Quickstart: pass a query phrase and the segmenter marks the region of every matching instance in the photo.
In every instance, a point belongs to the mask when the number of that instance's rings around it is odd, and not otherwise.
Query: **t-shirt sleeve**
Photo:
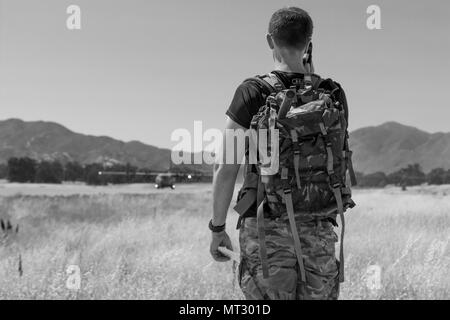
[[[245,128],[249,128],[253,117],[264,103],[263,98],[260,91],[257,86],[256,86],[250,82],[243,82],[236,90],[234,96],[230,105],[226,113],[231,119],[240,125]]]

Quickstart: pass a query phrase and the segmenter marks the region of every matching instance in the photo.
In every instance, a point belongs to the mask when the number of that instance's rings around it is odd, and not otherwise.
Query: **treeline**
[[[384,187],[389,184],[400,186],[410,186],[419,185],[425,183],[432,185],[450,184],[450,169],[446,170],[442,168],[436,168],[425,174],[419,164],[411,164],[404,168],[390,174],[386,174],[383,172],[378,172],[370,174],[365,174],[357,172],[356,174],[358,182],[358,186],[363,187]]]
[[[37,161],[28,157],[15,158],[9,158],[7,164],[0,164],[0,179],[6,179],[10,182],[31,183],[53,183],[58,184],[64,181],[73,182],[84,182],[90,185],[104,185],[110,183],[116,184],[125,183],[148,183],[153,182],[154,177],[148,176],[136,175],[136,172],[148,172],[150,170],[140,169],[129,164],[108,166],[107,171],[123,172],[123,175],[99,175],[100,171],[106,170],[101,164],[96,163],[84,165],[77,162],[72,162],[62,163],[58,161]]]
[[[6,179],[11,182],[32,183],[53,183],[58,184],[64,181],[71,182],[84,182],[90,185],[98,185],[132,183],[154,183],[155,176],[148,175],[137,175],[138,172],[151,172],[151,170],[143,169],[138,168],[129,164],[108,166],[107,171],[121,172],[124,174],[118,175],[99,175],[99,171],[105,171],[105,168],[100,164],[96,163],[83,165],[77,162],[72,162],[62,163],[58,161],[39,161],[26,157],[19,158],[10,158],[6,164],[0,164],[0,179]],[[382,172],[378,172],[370,174],[356,173],[359,187],[385,187],[386,185],[409,186],[419,185],[425,183],[431,185],[450,184],[450,169],[437,168],[432,170],[428,173],[424,173],[419,164],[412,164],[395,172],[388,174]],[[174,168],[174,172],[185,171],[185,168]]]

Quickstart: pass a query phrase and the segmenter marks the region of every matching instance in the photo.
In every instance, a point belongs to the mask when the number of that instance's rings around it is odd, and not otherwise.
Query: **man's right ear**
[[[271,34],[267,34],[266,37],[268,44],[271,50],[273,50],[275,46],[274,45],[274,41]]]

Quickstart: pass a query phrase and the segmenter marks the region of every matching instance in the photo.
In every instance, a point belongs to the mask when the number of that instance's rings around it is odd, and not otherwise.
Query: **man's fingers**
[[[218,261],[219,262],[224,262],[229,260],[229,258],[218,251],[218,246],[217,246],[214,244],[212,244],[210,248],[210,253],[214,260]]]
[[[224,255],[218,251],[214,252],[213,251],[212,255],[214,259],[215,260],[219,262],[225,262],[230,260],[230,258],[225,255]]]
[[[230,239],[228,236],[222,241],[222,246],[224,246],[228,249],[232,251],[233,251],[233,247]]]
[[[225,247],[219,247],[219,251],[223,254],[230,258],[232,260],[238,262],[240,262],[240,257],[239,253],[237,253]]]
[[[231,242],[228,238],[228,241],[225,242],[225,247],[230,250],[233,251],[233,247]]]
[[[230,260],[231,259],[225,256],[221,255],[222,256],[215,256],[214,259],[218,262],[226,262]]]
[[[231,251],[233,250],[232,244],[230,239],[226,233],[222,233],[220,234],[213,234],[213,237],[212,242],[210,248],[210,252],[213,259],[219,262],[223,262],[231,260],[230,259],[230,257],[224,254],[217,249],[220,247],[224,247]]]

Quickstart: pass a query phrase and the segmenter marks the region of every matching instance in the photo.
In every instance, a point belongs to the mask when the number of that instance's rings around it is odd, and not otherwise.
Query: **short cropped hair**
[[[311,38],[313,33],[313,23],[311,17],[305,10],[295,7],[288,7],[277,10],[270,19],[268,31],[272,36],[276,44],[281,47],[294,48],[299,48],[303,49]]]

